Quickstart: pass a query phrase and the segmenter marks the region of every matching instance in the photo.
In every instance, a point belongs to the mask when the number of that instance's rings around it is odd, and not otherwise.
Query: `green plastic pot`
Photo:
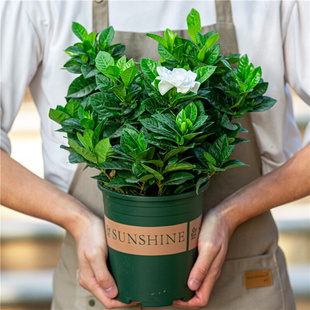
[[[189,300],[194,294],[187,286],[188,276],[197,257],[197,244],[203,204],[203,192],[207,187],[202,188],[198,196],[195,191],[171,196],[135,196],[118,193],[105,187],[98,182],[98,187],[102,192],[105,211],[105,222],[108,247],[108,266],[116,282],[119,292],[117,299],[127,304],[133,301],[140,301],[144,307],[153,307],[170,306],[176,299]]]

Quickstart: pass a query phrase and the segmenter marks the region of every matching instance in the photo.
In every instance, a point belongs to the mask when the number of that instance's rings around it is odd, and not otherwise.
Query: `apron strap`
[[[233,23],[232,15],[231,2],[230,0],[215,0],[216,14],[217,23]]]
[[[93,16],[93,29],[96,33],[101,31],[109,26],[108,2],[109,0],[93,0],[92,10]],[[216,16],[217,23],[232,23],[233,21],[232,17],[231,0],[215,0]]]
[[[93,30],[96,34],[100,32],[109,26],[109,22],[108,5],[108,0],[93,0],[92,9],[92,16],[93,20],[92,22]]]

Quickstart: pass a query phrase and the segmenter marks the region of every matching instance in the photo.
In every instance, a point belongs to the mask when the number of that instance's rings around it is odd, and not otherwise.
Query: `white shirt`
[[[1,92],[1,148],[10,154],[10,143],[7,135],[19,110],[26,87],[29,86],[40,115],[45,178],[63,190],[67,190],[77,166],[68,163],[68,152],[58,147],[66,142],[62,133],[55,132],[60,126],[48,118],[49,109],[64,104],[68,85],[76,76],[61,69],[69,57],[62,51],[79,40],[70,32],[72,21],[80,23],[90,32],[92,25],[92,1],[2,1],[1,10],[1,68],[0,72]],[[294,120],[291,100],[285,86],[288,82],[300,97],[310,105],[309,76],[309,1],[244,1],[232,0],[232,10],[240,54],[247,53],[251,62],[256,66],[261,66],[264,80],[269,82],[268,96],[275,97],[279,101],[271,110],[261,113],[255,113],[251,115],[261,155],[264,174],[281,165],[300,148],[300,139],[298,130]],[[196,8],[200,13],[203,26],[214,24],[216,20],[215,4],[213,0],[203,1],[131,1],[110,0],[109,5],[109,23],[118,31],[152,32],[167,29],[186,29],[186,17],[192,7]]]

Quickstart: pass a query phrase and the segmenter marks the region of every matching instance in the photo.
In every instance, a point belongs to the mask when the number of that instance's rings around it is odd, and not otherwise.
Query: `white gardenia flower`
[[[177,92],[186,93],[189,91],[195,92],[196,94],[201,84],[197,81],[195,81],[197,74],[191,71],[187,71],[182,68],[175,68],[171,71],[164,67],[159,66],[157,69],[159,76],[156,77],[156,79],[160,80],[158,87],[161,94],[163,95],[168,92],[171,88],[175,87],[177,88]]]

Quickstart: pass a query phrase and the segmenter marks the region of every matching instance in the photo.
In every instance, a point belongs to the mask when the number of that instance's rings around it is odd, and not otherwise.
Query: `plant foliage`
[[[220,45],[216,43],[220,36],[214,31],[202,34],[199,13],[193,8],[187,18],[189,38],[182,38],[167,28],[163,37],[153,34],[146,34],[158,42],[158,51],[161,57],[158,62],[144,57],[139,64],[123,55],[126,46],[119,44],[112,44],[114,33],[113,27],[109,27],[99,34],[88,33],[82,25],[73,22],[72,30],[80,42],[65,49],[70,58],[63,67],[70,72],[78,75],[68,88],[66,106],[58,106],[49,113],[50,118],[60,124],[60,131],[66,133],[69,146],[61,146],[70,152],[69,159],[70,163],[84,163],[101,171],[96,178],[107,187],[123,193],[138,195],[170,195],[198,189],[209,181],[211,176],[231,168],[246,165],[239,161],[230,159],[230,155],[237,144],[245,140],[236,137],[243,127],[236,120],[242,118],[246,112],[265,111],[272,107],[277,101],[264,95],[269,84],[262,80],[261,67],[255,68],[246,55],[231,54],[227,56],[220,55]],[[175,86],[161,96],[157,67],[164,67],[170,70],[181,68],[195,73],[200,86],[198,91],[178,92]],[[236,68],[232,67],[235,62]]]

